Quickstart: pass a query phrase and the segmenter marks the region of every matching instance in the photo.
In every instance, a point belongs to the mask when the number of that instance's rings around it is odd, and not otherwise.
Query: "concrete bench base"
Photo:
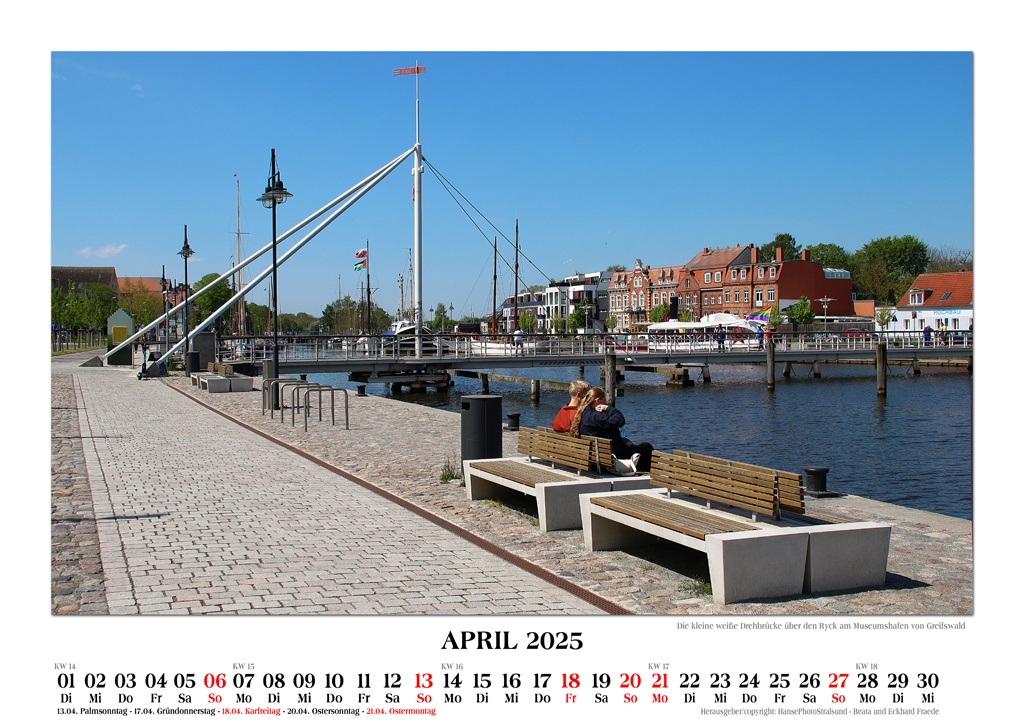
[[[756,530],[731,533],[709,534],[702,540],[593,503],[589,494],[579,497],[585,544],[588,550],[616,550],[653,542],[659,538],[701,551],[707,554],[714,600],[721,604],[744,600],[772,598],[835,591],[882,587],[885,582],[891,526],[873,522],[848,522],[810,526],[785,520],[754,523]],[[697,503],[673,499],[681,507],[702,509]],[[751,521],[716,510],[716,515],[746,523]],[[664,498],[663,490],[651,490],[651,497]]]
[[[707,553],[713,596],[716,603],[725,604],[743,600],[773,598],[797,595],[803,593],[808,534],[800,529],[781,528],[759,524],[755,530],[707,535],[705,539],[696,538],[592,503],[590,495],[580,495],[580,505],[585,544],[588,550],[613,550],[651,543],[659,538]],[[664,499],[663,490],[650,490],[651,496]],[[680,501],[679,506],[700,510],[700,506]],[[737,522],[750,523],[749,519],[735,518]]]
[[[473,463],[499,460],[470,460],[462,462],[467,498],[471,500],[496,499],[509,490],[536,497],[540,530],[546,532],[557,530],[578,530],[583,526],[580,507],[580,495],[586,493],[604,493],[619,491],[646,489],[650,488],[649,477],[604,477],[581,475],[540,464],[530,463],[524,458],[515,460],[536,469],[538,478],[550,475],[552,482],[539,482],[532,486],[523,484],[507,478],[475,469]]]
[[[253,387],[253,378],[248,376],[235,375],[231,377],[230,384],[230,391],[233,392],[246,391],[244,392],[252,391]]]
[[[192,382],[201,390],[205,390],[211,393],[223,393],[245,391],[251,391],[253,387],[253,377],[234,375],[226,376],[207,372],[192,374]]]
[[[210,393],[225,393],[231,391],[231,378],[218,375],[211,375],[200,378],[199,385],[200,390],[206,390]]]
[[[850,522],[793,528],[795,530],[807,532],[809,539],[804,591],[810,593],[880,587],[884,585],[887,571],[887,560],[891,534],[891,526],[873,522]]]

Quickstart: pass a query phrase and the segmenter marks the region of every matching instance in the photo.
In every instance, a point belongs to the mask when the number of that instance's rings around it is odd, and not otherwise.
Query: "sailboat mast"
[[[513,292],[514,298],[514,304],[513,308],[514,314],[512,323],[514,330],[519,328],[518,319],[518,302],[519,280],[519,224],[517,218],[515,232],[515,252],[514,275],[514,288]]]
[[[497,280],[497,238],[495,235],[494,240],[493,269],[492,286],[492,314],[491,321],[493,330],[490,331],[491,335],[497,334],[498,330],[496,310]]]
[[[242,232],[240,228],[240,184],[236,173],[236,233],[237,255],[236,260],[242,262]],[[238,335],[244,336],[246,331],[245,318],[246,309],[244,294],[239,299],[237,305],[237,311],[236,330]],[[243,272],[244,268],[240,268],[236,273],[236,283],[235,292],[240,291],[244,284]]]

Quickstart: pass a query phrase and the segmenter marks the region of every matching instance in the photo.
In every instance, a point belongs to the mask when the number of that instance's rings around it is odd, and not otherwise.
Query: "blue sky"
[[[458,316],[490,312],[493,238],[499,236],[499,254],[511,262],[515,219],[519,220],[524,286],[639,259],[650,265],[683,264],[702,248],[770,242],[776,233],[790,232],[802,246],[833,242],[852,252],[875,237],[911,234],[934,246],[968,249],[974,245],[974,55],[969,52],[433,52],[54,52],[51,57],[52,265],[114,265],[120,275],[182,277],[181,248],[184,224],[196,254],[190,261],[189,280],[227,269],[236,252],[235,174],[241,186],[243,246],[247,255],[271,240],[271,214],[256,201],[266,183],[272,146],[292,199],[279,209],[278,231],[284,231],[414,144],[414,79],[391,71],[418,63],[428,70],[420,79],[423,156],[501,231],[476,216],[477,230],[428,168],[424,174],[423,307],[451,303]],[[354,251],[369,242],[375,300],[391,312],[399,305],[398,275],[408,276],[413,226],[410,159],[280,269],[281,310],[318,314],[339,292],[357,297],[363,275],[352,270]],[[511,291],[511,271],[499,260],[499,299]],[[253,298],[266,303],[265,284]],[[280,255],[298,240],[282,242]]]

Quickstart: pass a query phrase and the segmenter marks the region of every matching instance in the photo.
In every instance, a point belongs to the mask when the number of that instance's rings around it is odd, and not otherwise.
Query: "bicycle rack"
[[[281,384],[294,381],[296,380],[285,377],[280,378],[272,378],[264,380],[262,386],[262,410],[261,414],[264,415],[269,407],[271,411],[271,418],[274,419],[274,412],[272,404],[268,407],[268,398],[272,400],[272,392],[269,398],[267,393],[270,393],[270,388],[275,385],[279,385],[278,392],[278,399],[280,402]]]
[[[318,419],[322,422],[322,396],[325,391],[329,391],[331,396],[331,425],[335,426],[335,392],[340,391],[344,394],[345,412],[345,429],[349,430],[349,419],[348,390],[344,389],[340,389],[325,385],[313,385],[306,388],[304,395],[304,431],[308,431],[309,399],[310,394],[315,391],[318,395]]]

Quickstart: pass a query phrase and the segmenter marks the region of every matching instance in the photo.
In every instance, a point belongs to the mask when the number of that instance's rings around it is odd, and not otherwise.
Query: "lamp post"
[[[823,315],[825,328],[827,333],[827,307],[828,303],[833,301],[837,299],[834,299],[826,296],[815,300],[823,304]]]
[[[288,193],[281,180],[276,163],[276,150],[272,148],[271,153],[271,168],[265,192],[258,200],[262,203],[264,207],[272,210],[272,282],[273,348],[272,357],[274,378],[279,377],[278,308],[278,284],[277,271],[278,267],[277,252],[277,217],[276,212],[277,206],[287,201],[292,195]],[[272,409],[280,409],[277,385],[273,385],[271,389]]]
[[[188,312],[189,308],[188,279],[188,258],[192,256],[195,252],[189,246],[187,234],[187,225],[184,226],[184,243],[182,248],[178,254],[184,258],[184,293],[185,297],[184,312],[184,334],[185,338],[184,353],[185,370],[187,375],[193,373],[189,367],[189,321]]]

